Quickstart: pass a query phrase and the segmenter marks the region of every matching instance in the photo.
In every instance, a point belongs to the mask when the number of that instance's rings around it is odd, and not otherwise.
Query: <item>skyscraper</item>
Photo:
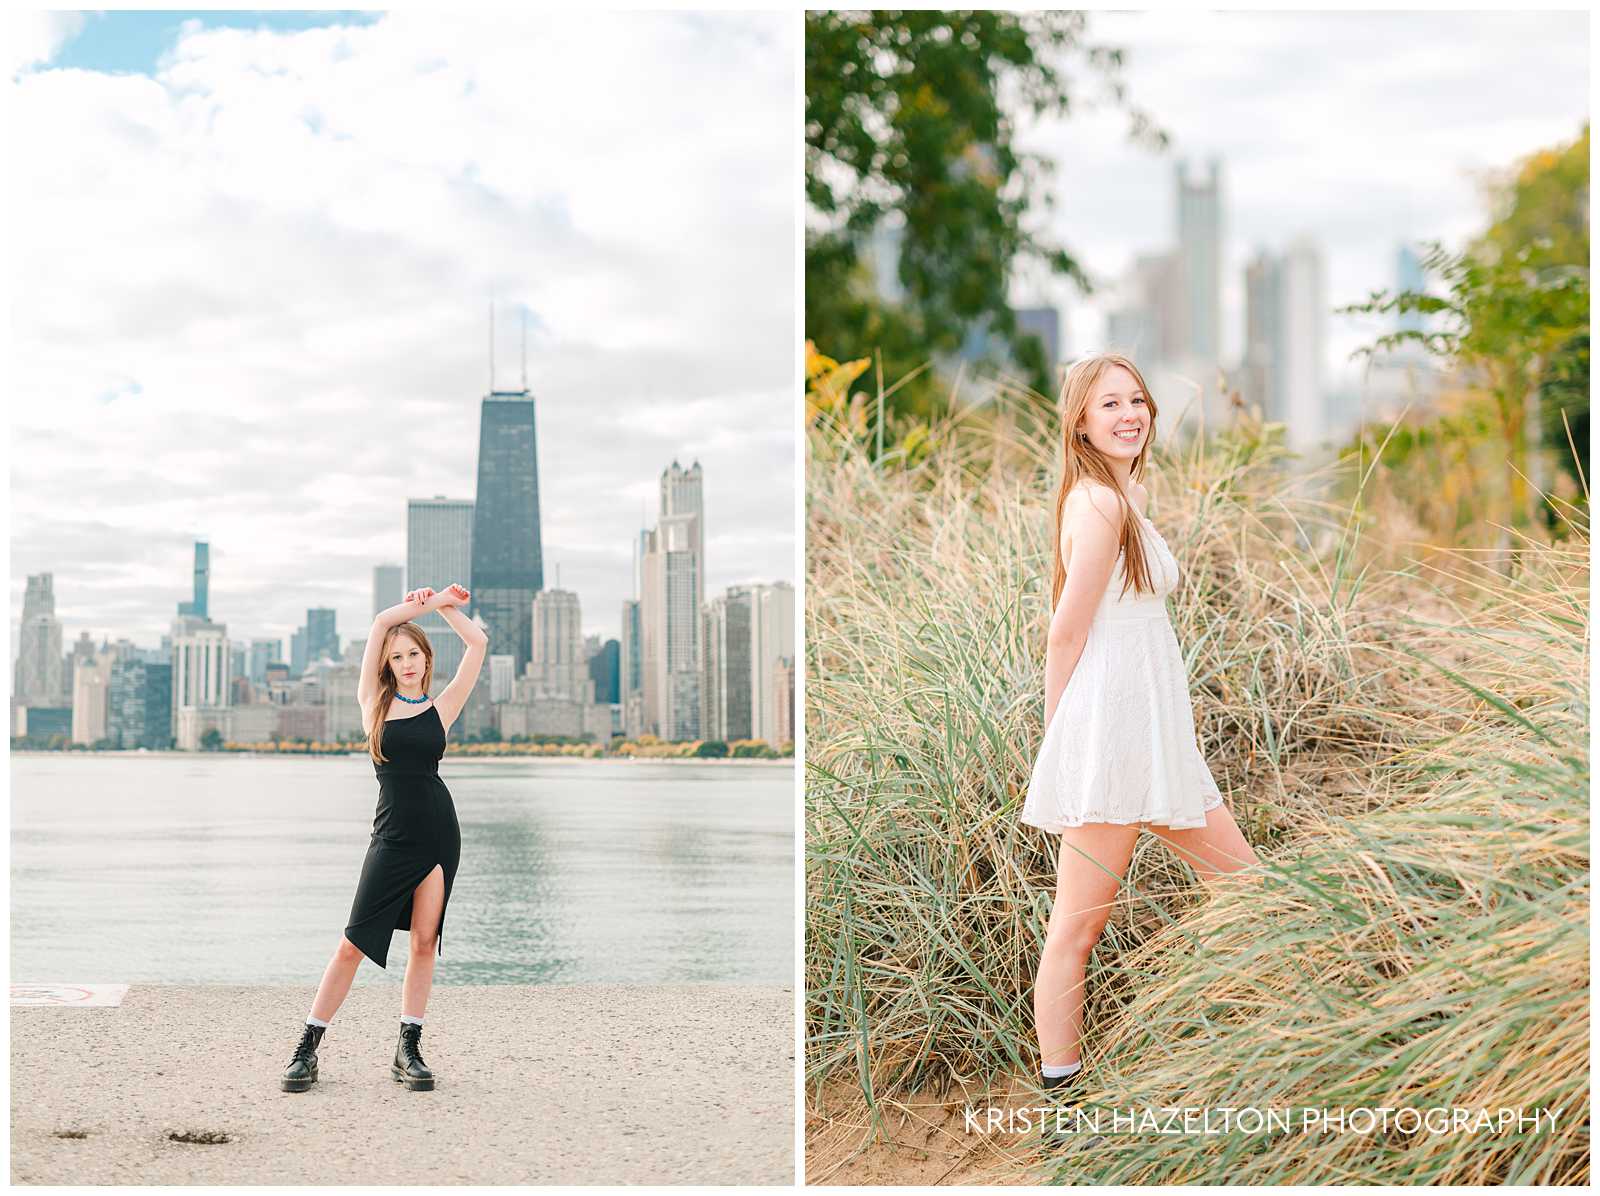
[[[757,590],[748,586],[735,586],[706,604],[703,613],[702,735],[705,739],[728,741],[747,739],[752,737],[751,666],[751,631]]]
[[[533,597],[542,587],[542,550],[537,460],[535,400],[526,388],[519,391],[490,391],[481,404],[476,503],[472,535],[470,607],[486,624],[493,652],[512,654],[519,674],[529,661],[531,652],[531,616]]]
[[[774,671],[774,697],[775,725],[780,738],[771,741],[775,747],[795,740],[795,694],[796,676],[795,663],[792,657],[779,658]]]
[[[374,567],[373,574],[373,587],[372,610],[373,615],[400,603],[404,596],[404,566],[397,564],[382,564]],[[463,579],[463,585],[469,584]]]
[[[700,588],[695,537],[698,518],[691,514],[662,517],[650,533],[642,568],[641,641],[644,730],[669,740],[691,740],[700,734],[700,610],[695,601]]]
[[[710,600],[701,610],[701,738],[708,741],[726,741],[726,706],[724,653],[727,600],[725,595]]]
[[[704,589],[705,566],[704,545],[704,532],[703,471],[697,459],[687,471],[675,459],[669,468],[663,471],[660,481],[660,517],[694,516],[694,523],[691,535],[691,543],[696,562],[695,602],[694,609],[698,613],[705,602]]]
[[[1284,418],[1283,401],[1283,382],[1279,374],[1283,363],[1282,274],[1278,260],[1264,249],[1259,249],[1246,268],[1245,342],[1242,387],[1245,403],[1260,405],[1264,420],[1281,423]]]
[[[1326,340],[1327,306],[1325,279],[1321,251],[1307,235],[1293,241],[1281,256],[1260,248],[1246,269],[1246,313],[1244,378],[1247,401],[1260,402],[1266,420],[1284,423],[1288,447],[1302,451],[1326,439],[1332,432],[1322,362]]]
[[[178,607],[178,614],[208,618],[209,564],[209,542],[199,541],[194,544],[194,552],[192,600],[179,602]]]
[[[1209,179],[1191,181],[1186,161],[1175,164],[1178,193],[1178,250],[1182,273],[1186,330],[1185,347],[1190,356],[1204,362],[1219,362],[1221,354],[1221,297],[1222,207],[1220,192],[1220,158],[1209,159]]]
[[[180,616],[175,624],[172,639],[172,726],[177,736],[183,709],[221,708],[228,705],[230,652],[225,626],[194,616]],[[194,744],[180,742],[179,747],[193,750]]]
[[[776,746],[787,739],[775,698],[775,675],[781,659],[793,659],[795,652],[795,605],[794,588],[788,583],[782,581],[754,587],[755,605],[752,613],[750,658],[751,676],[752,735]]]
[[[573,591],[552,589],[539,592],[534,598],[532,607],[531,652],[527,676],[534,682],[534,691],[542,696],[573,701],[589,702],[589,677],[583,647],[579,596]]]
[[[407,589],[430,587],[437,590],[455,581],[477,594],[472,571],[474,534],[474,503],[468,500],[448,499],[441,495],[428,499],[407,500]],[[465,651],[457,634],[435,610],[413,620],[424,630],[434,651],[434,693],[452,679]],[[492,630],[490,652],[500,652],[504,646],[494,640]]]
[[[308,663],[314,663],[326,657],[337,662],[341,656],[336,627],[336,611],[330,608],[308,608],[306,618],[306,646]]]
[[[1120,303],[1108,315],[1107,348],[1129,354],[1144,369],[1179,361],[1187,351],[1188,328],[1180,256],[1177,251],[1139,254],[1120,284]]]
[[[248,675],[253,683],[260,685],[266,682],[267,665],[283,661],[281,639],[258,639],[251,640]]]
[[[642,620],[640,599],[623,600],[621,623],[622,630],[619,653],[619,702],[623,709],[623,733],[631,737],[641,734],[644,729],[643,713]]]
[[[1308,448],[1326,439],[1331,431],[1326,395],[1323,362],[1328,307],[1321,249],[1307,236],[1301,236],[1289,244],[1284,256],[1282,293],[1284,406],[1289,446],[1296,449]]]
[[[109,649],[99,649],[90,657],[77,659],[75,668],[72,702],[72,742],[82,744],[93,744],[107,737],[107,711],[112,668],[117,658],[116,653]]]
[[[15,705],[51,707],[67,704],[61,624],[55,613],[52,573],[41,573],[27,576],[19,636],[19,654],[15,664],[13,697]]]
[[[107,709],[107,737],[117,749],[143,748],[161,750],[171,748],[173,739],[171,689],[172,666],[167,663],[152,663],[136,656],[113,661]]]
[[[616,706],[620,701],[619,673],[620,669],[620,642],[615,639],[607,639],[590,656],[588,662],[589,676],[594,685],[594,702]]]

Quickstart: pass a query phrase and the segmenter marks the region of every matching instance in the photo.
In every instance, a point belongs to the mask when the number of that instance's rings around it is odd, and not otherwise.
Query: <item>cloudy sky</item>
[[[503,9],[485,13],[291,14],[36,14],[8,26],[6,76],[16,147],[8,163],[11,203],[11,624],[17,625],[26,574],[51,571],[68,643],[81,631],[155,646],[189,588],[194,540],[211,543],[211,612],[236,637],[289,636],[311,606],[334,607],[341,640],[365,636],[373,564],[404,559],[407,497],[474,497],[480,399],[490,383],[488,309],[498,297],[497,385],[520,384],[520,324],[526,312],[528,382],[537,399],[545,580],[579,592],[587,631],[615,635],[632,583],[631,548],[643,517],[654,523],[660,471],[673,460],[704,465],[709,595],[740,581],[794,579],[795,20],[783,14],[649,14],[562,18]]]
[[[1323,248],[1330,307],[1364,300],[1373,289],[1394,287],[1396,247],[1407,240],[1442,239],[1454,247],[1488,223],[1478,178],[1539,149],[1574,139],[1588,114],[1588,12],[1095,12],[1089,17],[1088,42],[1124,47],[1128,96],[1173,137],[1162,155],[1131,143],[1126,112],[1107,103],[1065,120],[1030,124],[1020,143],[1056,159],[1054,234],[1099,280],[1116,281],[1140,254],[1176,244],[1175,161],[1186,157],[1199,174],[1212,154],[1222,158],[1224,358],[1236,358],[1243,346],[1244,265],[1260,246],[1280,252],[1295,235],[1308,232]],[[1105,306],[1076,297],[1072,288],[1032,278],[1019,287],[1017,299],[1054,298],[1066,311],[1065,344],[1074,353],[1103,344]],[[1328,382],[1348,383],[1348,354],[1378,329],[1369,317],[1329,317]],[[1076,54],[1067,60],[1087,99],[1103,89]]]

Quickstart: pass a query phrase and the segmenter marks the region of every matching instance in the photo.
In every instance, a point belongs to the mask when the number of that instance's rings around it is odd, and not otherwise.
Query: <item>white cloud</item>
[[[675,456],[706,467],[709,591],[746,578],[793,575],[793,22],[782,14],[553,17],[549,14],[393,11],[374,24],[287,33],[189,26],[153,77],[42,69],[15,81],[13,446],[13,613],[27,572],[51,571],[70,640],[80,628],[154,642],[187,590],[192,539],[210,537],[213,612],[236,635],[288,635],[310,605],[335,605],[341,638],[365,634],[373,563],[403,559],[406,497],[474,494],[480,398],[487,384],[487,295],[500,297],[499,385],[518,380],[517,303],[529,308],[528,380],[537,397],[546,572],[580,593],[587,627],[614,634],[630,581],[639,494]],[[749,545],[718,557],[719,543]]]
[[[62,46],[82,29],[86,16],[83,12],[9,9],[0,18],[0,27],[4,33],[0,61],[8,78],[29,67],[48,62],[58,53]]]

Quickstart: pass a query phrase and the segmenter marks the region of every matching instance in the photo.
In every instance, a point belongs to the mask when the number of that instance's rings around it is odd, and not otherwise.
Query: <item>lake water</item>
[[[131,756],[12,754],[12,982],[316,983],[341,936],[370,834],[378,788],[369,759],[171,753]],[[477,762],[446,757],[439,769],[453,796],[462,833],[462,851],[435,973],[435,984],[720,982],[790,984],[794,959],[794,774],[792,765],[575,761]],[[405,969],[408,935],[393,935],[387,972],[364,960],[355,981],[398,983]]]

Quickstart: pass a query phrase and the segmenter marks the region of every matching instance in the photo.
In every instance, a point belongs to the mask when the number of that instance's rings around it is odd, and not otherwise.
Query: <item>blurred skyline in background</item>
[[[1062,360],[1104,346],[1133,349],[1138,363],[1180,367],[1212,391],[1217,361],[1249,398],[1276,369],[1285,380],[1268,418],[1289,419],[1289,443],[1298,448],[1353,430],[1363,365],[1349,354],[1398,322],[1330,314],[1333,306],[1365,300],[1371,291],[1420,285],[1420,241],[1439,238],[1455,249],[1492,219],[1479,180],[1512,169],[1522,157],[1578,136],[1588,115],[1589,15],[1585,12],[1092,12],[1089,35],[1127,51],[1122,76],[1130,94],[1172,137],[1166,152],[1157,154],[1129,142],[1126,116],[1114,108],[1078,108],[1069,120],[1018,118],[1018,147],[1053,158],[1053,212],[1032,214],[1031,224],[1049,228],[1104,289],[1084,299],[1067,280],[1023,267],[1012,285],[1012,300],[1022,308],[1057,308]],[[1409,372],[1393,366],[1421,360],[1414,351],[1393,356],[1367,380],[1366,418],[1397,413]],[[1278,362],[1243,368],[1252,306],[1258,331],[1286,346]],[[1197,297],[1173,267],[1181,262],[1209,269],[1215,281]],[[1188,391],[1168,388],[1166,400],[1188,403]]]

